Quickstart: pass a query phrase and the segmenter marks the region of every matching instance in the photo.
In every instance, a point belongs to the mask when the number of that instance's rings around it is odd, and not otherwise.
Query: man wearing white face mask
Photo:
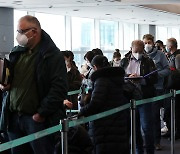
[[[143,41],[139,40],[136,40],[132,42],[132,54],[129,55],[129,57],[123,58],[121,61],[121,66],[124,68],[127,75],[128,76],[133,78],[134,77],[143,76],[155,70],[156,70],[155,64],[154,63],[144,52],[144,45]],[[152,126],[153,128],[152,113],[152,105],[150,102],[149,104],[145,104],[138,106],[137,106],[136,127],[136,153],[139,154],[143,154],[144,152],[143,141],[141,131],[141,127],[142,127],[145,137],[146,149],[146,153],[149,154],[154,154],[154,144],[153,131]],[[142,93],[142,97],[143,99],[152,97],[156,94],[153,93],[155,89],[154,88],[154,84],[156,83],[157,79],[157,74],[155,73],[146,78],[133,80],[137,86],[141,89]]]
[[[145,47],[145,51],[146,51],[148,56],[153,60],[158,70],[158,81],[155,85],[156,91],[156,96],[163,95],[164,93],[164,78],[168,76],[170,73],[170,71],[168,61],[164,53],[156,48],[155,47],[154,42],[154,38],[151,34],[147,34],[143,36],[143,40]],[[154,130],[154,134],[155,146],[156,150],[161,150],[161,148],[162,148],[160,144],[161,136],[161,126],[160,113],[160,109],[163,105],[163,99],[152,104],[153,108],[153,112]]]
[[[66,115],[64,107],[63,102],[66,98],[67,92],[67,73],[63,55],[46,32],[42,30],[38,19],[30,15],[26,15],[19,20],[17,28],[17,41],[19,45],[13,48],[9,56],[11,68],[10,69],[10,88],[7,92],[7,96],[4,98],[5,103],[1,117],[0,129],[8,132],[9,139],[12,140],[37,132],[58,124],[60,119],[64,119]],[[28,144],[32,148],[33,153],[42,154],[54,154],[55,145],[54,144],[53,136],[50,135],[33,141]],[[16,147],[11,149],[12,154],[23,154],[28,152],[23,145]],[[5,86],[3,90],[7,89]]]

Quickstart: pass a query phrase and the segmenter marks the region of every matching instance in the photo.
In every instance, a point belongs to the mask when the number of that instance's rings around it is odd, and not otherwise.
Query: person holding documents
[[[130,80],[136,84],[138,88],[142,91],[142,97],[143,99],[148,98],[155,96],[155,89],[154,84],[156,83],[157,79],[157,74],[155,65],[152,59],[150,59],[144,51],[144,45],[143,41],[139,40],[134,40],[136,41],[133,41],[131,46],[132,48],[132,53],[127,57],[121,60],[121,66],[125,69],[126,75],[126,76],[130,78],[127,80]],[[149,104],[145,104],[137,106],[136,123],[136,150],[137,154],[142,154],[144,153],[143,140],[141,132],[141,127],[142,127],[145,137],[146,149],[146,153],[149,154],[154,154],[154,142],[153,133],[152,104],[148,103]],[[155,72],[153,73],[150,72]]]

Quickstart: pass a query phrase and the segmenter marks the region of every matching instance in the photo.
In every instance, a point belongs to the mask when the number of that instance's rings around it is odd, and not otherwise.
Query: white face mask
[[[138,60],[141,59],[143,54],[136,53],[132,52],[132,54],[134,57],[134,58]]]
[[[113,61],[113,66],[118,67],[120,65],[120,61],[122,60],[117,60],[119,61]]]
[[[28,39],[26,35],[24,34],[18,33],[16,39],[19,45],[23,47],[25,47],[27,45],[28,41]]]
[[[67,71],[68,73],[71,69],[72,68],[67,68]]]
[[[153,46],[149,44],[145,44],[145,50],[148,54],[149,53],[152,51]]]

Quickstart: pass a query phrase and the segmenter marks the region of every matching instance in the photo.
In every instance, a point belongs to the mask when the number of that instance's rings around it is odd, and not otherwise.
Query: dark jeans
[[[11,118],[8,132],[9,139],[12,140],[28,135],[42,130],[46,128],[46,126],[45,122],[39,123],[40,122],[35,122],[30,115],[18,115],[17,113],[13,113]],[[53,154],[54,152],[54,147],[51,136],[46,136],[39,139],[30,142],[29,147],[27,146],[28,144],[23,145],[12,148],[12,154],[22,154],[26,153],[41,154]]]
[[[154,127],[154,140],[155,144],[160,144],[161,136],[161,127],[160,112],[160,108],[163,106],[164,100],[160,100],[156,102],[154,102],[152,103],[153,119],[154,125],[153,129]],[[162,89],[157,89],[156,92],[156,96],[162,95],[164,94],[164,90]]]
[[[178,137],[180,137],[180,95],[176,95],[175,104],[175,131],[177,132],[175,132]],[[171,100],[169,97],[166,101],[166,103],[164,109],[165,107],[164,119],[167,124],[168,129],[168,133],[170,136],[171,130]]]
[[[170,97],[165,99],[164,100],[164,106],[163,104],[164,108],[164,120],[166,123],[168,129],[168,133],[170,134],[171,120],[171,98]],[[165,90],[165,92],[166,94],[170,92],[169,90]]]
[[[144,153],[143,140],[141,132],[141,127],[143,131],[144,132],[144,136],[146,149],[146,153],[149,154],[154,154],[154,146],[153,129],[152,112],[152,104],[150,103],[142,105],[138,106],[137,105],[136,120],[136,153],[138,154],[142,154]]]

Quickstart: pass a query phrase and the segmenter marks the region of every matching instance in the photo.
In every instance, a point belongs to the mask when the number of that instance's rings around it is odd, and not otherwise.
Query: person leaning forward
[[[10,72],[11,76],[10,80],[10,84],[6,86],[1,85],[1,90],[6,91],[7,95],[4,99],[4,103],[2,111],[1,120],[1,130],[7,131],[10,141],[39,131],[58,124],[60,119],[63,119],[65,116],[65,111],[64,107],[63,102],[66,97],[67,93],[67,75],[66,68],[63,56],[50,37],[44,30],[42,30],[38,19],[30,15],[26,15],[19,20],[17,28],[17,36],[16,38],[19,45],[13,48],[9,56],[10,64]],[[50,135],[30,142],[30,146],[33,152],[37,154],[54,154],[54,146],[52,141],[51,143],[52,136]],[[12,154],[24,154],[23,146],[19,146],[11,149]]]
[[[132,43],[132,53],[128,56],[122,59],[121,61],[121,65],[125,70],[127,76],[131,78],[133,83],[136,85],[137,89],[141,90],[142,92],[142,97],[143,99],[150,98],[155,96],[155,89],[154,84],[157,82],[158,76],[157,72],[150,75],[144,78],[139,78],[138,80],[138,77],[147,75],[148,74],[156,70],[155,64],[154,63],[152,59],[148,57],[144,51],[144,45],[143,41],[139,40],[134,40]],[[152,108],[152,103],[147,103],[149,104],[144,104],[137,106],[136,111],[136,153],[139,154],[144,154],[143,140],[141,132],[141,128],[143,129],[144,135],[146,151],[147,154],[154,154],[154,144],[153,129]]]

